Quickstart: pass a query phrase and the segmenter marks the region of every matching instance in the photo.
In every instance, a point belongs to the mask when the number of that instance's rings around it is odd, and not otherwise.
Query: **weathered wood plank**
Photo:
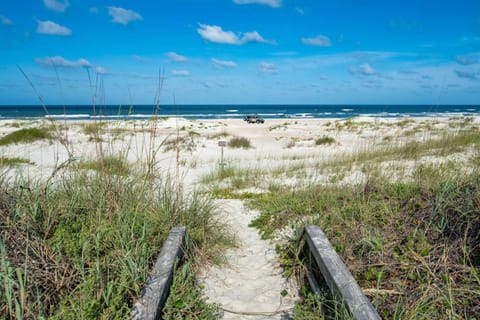
[[[186,227],[174,227],[171,230],[164,244],[148,279],[145,287],[142,291],[140,299],[134,304],[131,314],[131,320],[155,320],[160,319],[161,313],[168,296],[170,287],[173,280],[174,269],[176,260],[182,258],[183,254],[183,247],[185,239]]]
[[[361,289],[345,265],[340,258],[323,232],[318,226],[305,226],[304,238],[307,244],[314,257],[317,264],[326,282],[333,294],[344,300],[347,307],[354,319],[360,320],[381,319],[373,306],[363,293]]]

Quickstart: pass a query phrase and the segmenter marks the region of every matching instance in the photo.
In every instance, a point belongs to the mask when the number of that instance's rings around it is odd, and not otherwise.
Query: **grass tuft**
[[[315,141],[315,145],[330,145],[334,143],[335,143],[335,139],[331,137],[326,136],[322,136],[324,137],[318,138]]]
[[[29,160],[24,158],[14,157],[0,157],[0,167],[5,166],[14,166],[20,164],[31,164],[33,163]]]
[[[46,128],[25,128],[13,132],[1,138],[0,139],[0,145],[4,145],[24,143],[28,143],[44,139],[51,139],[52,137],[50,129]]]
[[[77,166],[78,169],[90,170],[94,170],[100,172],[102,172],[113,175],[127,176],[130,172],[130,167],[128,163],[123,159],[119,157],[111,156],[107,156],[102,159],[96,160],[80,161]]]
[[[253,148],[249,139],[244,137],[232,137],[228,142],[228,146],[231,148],[239,148],[246,149]]]

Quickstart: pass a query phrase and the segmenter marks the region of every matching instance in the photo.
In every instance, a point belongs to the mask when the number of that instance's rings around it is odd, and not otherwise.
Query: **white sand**
[[[352,167],[348,172],[322,171],[321,162],[334,162],[341,157],[360,151],[403,144],[407,141],[425,141],[434,136],[436,131],[451,127],[452,131],[459,131],[465,124],[464,119],[383,119],[363,117],[352,120],[324,119],[284,119],[268,120],[263,125],[247,124],[241,120],[223,120],[191,121],[183,119],[171,119],[154,122],[141,120],[135,121],[111,121],[102,125],[105,132],[101,137],[104,142],[96,143],[83,130],[84,122],[67,122],[68,130],[62,129],[58,132],[66,138],[67,143],[40,141],[34,143],[2,146],[0,150],[0,157],[18,157],[27,159],[34,164],[0,168],[0,177],[13,178],[19,173],[30,178],[48,178],[59,165],[69,160],[96,159],[101,148],[104,155],[123,155],[133,167],[145,165],[155,152],[156,171],[161,175],[170,174],[184,184],[186,191],[199,187],[199,179],[209,173],[218,170],[221,152],[218,142],[236,136],[249,138],[254,148],[248,150],[224,148],[226,166],[260,170],[300,165],[304,167],[304,176],[284,174],[270,177],[266,175],[255,187],[254,191],[265,192],[270,184],[290,186],[301,180],[306,184],[309,179],[326,183],[345,183],[358,182],[365,178],[361,168]],[[221,303],[225,309],[241,313],[266,313],[270,315],[244,315],[228,312],[224,314],[224,319],[288,319],[289,313],[276,312],[290,309],[296,294],[296,288],[291,288],[282,275],[274,248],[270,242],[261,240],[256,230],[247,226],[256,213],[245,209],[240,201],[227,200],[221,204],[224,208],[223,217],[231,226],[238,240],[238,248],[230,250],[226,253],[229,265],[222,267],[206,267],[201,278],[209,301]],[[0,137],[24,127],[51,125],[48,121],[5,121],[0,121]],[[394,176],[402,173],[397,167],[412,167],[423,162],[435,162],[447,160],[429,156],[405,163],[389,162],[382,165]],[[176,138],[177,133],[186,140],[177,154],[175,148],[166,151],[167,142]],[[449,156],[450,160],[466,160],[474,151],[468,151]],[[325,136],[333,138],[335,142],[330,145],[316,145],[315,140]],[[476,117],[469,125],[478,126],[480,117]],[[284,299],[281,294],[285,288],[289,293]],[[217,136],[223,132],[230,134],[225,138]],[[65,124],[60,121],[57,125]]]
[[[204,287],[204,293],[208,298],[208,302],[213,302],[221,304],[224,311],[224,319],[289,319],[290,313],[294,305],[297,289],[294,284],[283,277],[274,246],[267,241],[261,240],[257,230],[248,226],[249,222],[254,218],[257,213],[244,208],[242,202],[238,200],[226,200],[220,205],[224,208],[223,217],[231,227],[236,237],[238,248],[229,249],[226,254],[228,265],[222,267],[214,266],[205,269],[199,280]]]

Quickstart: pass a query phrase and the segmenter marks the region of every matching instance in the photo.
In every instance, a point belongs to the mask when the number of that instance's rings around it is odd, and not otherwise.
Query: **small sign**
[[[221,147],[225,147],[226,145],[226,141],[222,140],[220,141],[218,141],[218,146]]]

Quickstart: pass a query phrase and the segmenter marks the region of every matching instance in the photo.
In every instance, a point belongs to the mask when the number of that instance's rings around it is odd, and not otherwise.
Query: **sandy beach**
[[[480,117],[436,118],[382,118],[359,117],[351,119],[280,119],[268,120],[263,124],[249,124],[241,120],[218,120],[198,121],[176,118],[129,121],[89,121],[5,120],[0,122],[0,138],[24,128],[49,128],[50,138],[28,143],[15,143],[2,146],[0,153],[1,159],[16,158],[29,162],[2,167],[2,177],[7,180],[22,176],[26,179],[49,179],[75,168],[75,164],[91,161],[100,157],[120,157],[128,162],[130,169],[140,168],[147,163],[155,163],[155,170],[159,177],[169,176],[182,185],[187,192],[196,189],[209,190],[207,177],[222,169],[239,169],[263,174],[245,189],[233,187],[234,192],[266,192],[273,186],[291,186],[316,182],[328,184],[362,182],[365,178],[362,168],[351,164],[363,153],[405,146],[411,143],[423,143],[441,138],[447,132],[453,134],[466,130],[476,130],[480,122]],[[223,217],[235,235],[239,246],[226,252],[226,266],[206,266],[199,276],[207,301],[223,304],[225,319],[288,319],[296,297],[296,288],[283,277],[274,248],[275,243],[261,240],[256,230],[248,225],[256,213],[244,208],[240,200],[226,200],[220,205],[224,208]],[[377,159],[376,164],[393,179],[408,177],[410,170],[422,163],[436,163],[450,161],[469,161],[476,150],[467,149],[439,157],[429,154],[408,160]],[[231,140],[240,137],[249,141],[250,148],[235,148],[230,145]],[[276,238],[280,242],[286,234],[278,234]],[[345,167],[339,171],[334,164],[341,164]],[[226,147],[220,147],[222,140],[226,143]]]
[[[423,142],[437,137],[446,131],[455,132],[477,126],[480,121],[480,117],[462,118],[386,118],[359,117],[351,119],[276,119],[268,120],[263,124],[248,124],[241,120],[215,120],[199,121],[172,118],[155,120],[121,121],[87,121],[5,120],[0,122],[0,137],[5,136],[22,128],[48,128],[53,138],[27,143],[10,144],[2,146],[0,157],[16,157],[28,160],[31,164],[24,164],[11,168],[3,169],[4,175],[11,176],[13,172],[20,172],[29,177],[48,177],[59,166],[69,161],[73,163],[83,160],[96,159],[100,152],[104,156],[120,156],[126,159],[132,167],[144,165],[154,153],[156,165],[159,171],[177,175],[187,187],[193,185],[203,176],[218,169],[221,159],[221,148],[218,141],[227,142],[234,137],[244,137],[250,141],[251,147],[247,149],[225,147],[223,151],[225,166],[230,167],[253,168],[266,170],[302,164],[308,169],[318,164],[363,151],[370,151],[378,148],[404,145],[410,141]],[[430,161],[432,157],[426,157],[418,161]],[[94,128],[98,128],[98,133],[94,133]]]

